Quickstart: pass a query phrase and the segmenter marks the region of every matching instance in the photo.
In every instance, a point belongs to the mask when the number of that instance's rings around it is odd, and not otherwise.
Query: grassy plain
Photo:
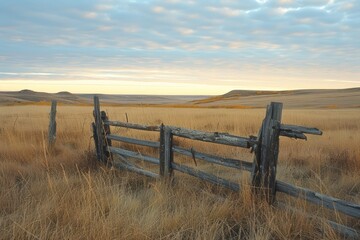
[[[46,142],[49,106],[9,106],[0,108],[0,239],[295,239],[341,239],[323,220],[309,219],[302,215],[269,206],[251,194],[248,174],[240,171],[231,171],[198,162],[198,167],[242,183],[243,191],[237,193],[207,184],[191,177],[175,173],[175,183],[173,187],[127,172],[107,169],[95,163],[93,141],[91,137],[92,107],[58,106],[57,124],[58,132],[56,145],[52,151],[47,151]],[[360,109],[288,109],[283,110],[283,123],[317,127],[324,131],[323,136],[309,136],[308,141],[294,140],[282,138],[280,148],[278,178],[285,181],[360,204]],[[226,132],[241,136],[256,135],[265,114],[265,109],[212,109],[104,107],[111,119],[124,121],[126,112],[131,122],[153,125],[161,123],[208,131]],[[251,154],[246,150],[179,139],[174,139],[178,144],[222,156],[251,160]],[[325,216],[360,230],[360,221],[337,214],[330,214],[327,210],[278,194],[278,199],[317,216]],[[158,134],[120,129],[112,129],[114,133],[150,140],[158,140]],[[175,156],[175,160],[194,167],[193,159]],[[147,149],[130,147],[134,150],[142,150],[153,156],[158,153]]]

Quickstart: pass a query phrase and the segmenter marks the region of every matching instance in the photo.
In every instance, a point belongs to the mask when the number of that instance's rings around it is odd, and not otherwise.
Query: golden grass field
[[[195,178],[175,172],[175,182],[173,186],[131,173],[107,168],[96,163],[91,129],[92,107],[59,106],[57,117],[57,141],[54,149],[50,151],[46,147],[49,106],[0,106],[0,239],[342,239],[323,220],[307,218],[303,215],[269,206],[252,194],[247,173],[200,163],[198,167],[242,183],[243,190],[238,194],[203,182]],[[355,203],[360,203],[360,109],[287,109],[285,104],[283,114],[283,123],[317,127],[323,131],[323,136],[309,136],[308,141],[281,139],[277,178],[282,180]],[[112,120],[124,121],[126,112],[130,122],[153,125],[161,123],[206,131],[227,132],[241,136],[256,135],[265,114],[265,109],[219,109],[112,107],[103,107]],[[295,200],[279,193],[276,198],[300,209],[321,217],[326,216],[331,219],[359,230],[360,226],[359,220],[328,211],[300,200]],[[182,146],[192,146],[198,150],[222,156],[251,160],[249,151],[220,145],[177,139],[174,141]],[[158,140],[158,133],[153,133],[112,128],[113,133],[151,140]],[[175,162],[179,161],[195,168],[192,158],[179,158],[175,154]],[[150,155],[157,154],[153,150],[128,146],[133,150],[140,150]]]

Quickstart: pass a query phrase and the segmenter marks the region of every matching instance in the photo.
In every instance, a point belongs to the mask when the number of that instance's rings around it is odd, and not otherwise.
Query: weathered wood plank
[[[184,165],[181,165],[173,162],[172,164],[172,168],[178,171],[182,172],[209,182],[215,184],[223,186],[234,191],[238,191],[241,189],[240,188],[239,184],[232,182],[222,178],[216,176],[212,174],[191,168]]]
[[[101,156],[99,148],[98,140],[97,131],[96,124],[94,122],[90,125],[92,125],[93,134],[94,144],[95,142],[96,155],[98,160],[101,159]]]
[[[160,126],[149,126],[140,124],[128,123],[117,121],[106,121],[105,124],[107,124],[111,126],[120,127],[128,128],[133,129],[149,131],[160,131]]]
[[[285,182],[277,181],[276,184],[276,190],[297,198],[303,199],[310,202],[318,205],[323,206],[329,209],[335,210],[342,213],[355,218],[360,218],[360,205],[353,203],[348,202],[333,197],[327,196],[305,188],[295,186]]]
[[[171,163],[173,162],[173,155],[172,146],[173,138],[171,129],[169,127],[165,126],[164,129],[164,176],[171,177],[172,177],[173,173],[172,167]]]
[[[283,136],[291,138],[300,139],[307,140],[306,134],[305,136],[303,133],[290,131],[280,131],[280,136]]]
[[[317,135],[322,135],[322,131],[318,130],[320,129],[307,127],[302,126],[292,125],[285,124],[281,124],[280,129],[282,131],[294,132],[301,133]]]
[[[171,126],[170,128],[171,128],[173,135],[185,138],[207,142],[209,142],[221,144],[246,148],[249,148],[255,144],[257,142],[249,138],[234,136],[235,135],[230,135],[226,133],[216,133],[218,132],[213,133],[195,130],[185,129],[186,128],[175,127]]]
[[[260,186],[261,172],[260,174],[261,156],[262,133],[263,129],[264,121],[262,121],[262,124],[258,132],[257,138],[256,138],[258,143],[257,144],[253,146],[252,151],[254,152],[252,169],[251,172],[251,178],[252,186],[256,187],[254,188],[259,188]]]
[[[143,175],[154,178],[159,178],[159,175],[150,171],[145,170],[141,168],[133,166],[133,165],[122,163],[116,162],[111,165],[116,168],[123,169],[137,173]]]
[[[96,134],[97,140],[94,142],[98,145],[97,148],[99,154],[98,155],[98,160],[100,161],[104,161],[105,158],[103,146],[104,145],[102,135],[103,137],[103,124],[101,118],[100,105],[98,96],[94,96],[94,110],[93,115],[94,113],[95,123]]]
[[[222,144],[241,147],[245,148],[249,148],[256,143],[252,140],[248,138],[231,135],[224,133],[212,133],[195,130],[193,130],[177,127],[169,126],[171,129],[174,135],[186,138],[197,140]],[[128,123],[116,121],[106,121],[103,123],[113,126],[128,128],[141,130],[152,131],[160,131],[160,126],[150,126],[138,124]]]
[[[111,140],[123,142],[133,144],[150,147],[154,148],[158,148],[160,147],[160,143],[158,142],[145,140],[141,140],[133,138],[125,137],[111,134],[106,136],[107,139],[111,139]]]
[[[161,177],[164,177],[165,159],[165,128],[163,124],[161,124],[160,129],[160,141],[159,158],[160,162],[159,173]]]
[[[268,181],[269,179],[269,174],[270,152],[270,147],[271,135],[272,131],[271,124],[272,109],[273,105],[269,104],[267,107],[266,115],[264,121],[262,132],[261,148],[261,152],[260,177],[260,186],[264,189],[266,197],[267,196],[269,195]]]
[[[261,187],[263,187],[266,199],[269,203],[273,203],[275,199],[276,189],[275,185],[276,177],[277,164],[279,148],[279,130],[282,113],[282,103],[272,102],[267,109],[266,117],[265,117],[262,131],[263,131],[261,143],[261,163],[260,167],[261,173]]]
[[[269,190],[270,190],[268,198],[269,203],[273,203],[275,201],[276,189],[276,180],[277,166],[279,150],[279,133],[280,121],[277,119],[272,119],[271,122],[272,131],[271,135],[270,150],[270,156],[269,161],[270,159],[269,168],[269,175],[268,186]],[[280,108],[281,110],[282,106],[282,104]],[[273,108],[276,109],[276,107]]]
[[[143,155],[140,153],[135,152],[123,149],[112,147],[108,147],[109,151],[115,154],[121,155],[122,156],[129,157],[145,161],[151,163],[155,164],[159,164],[159,159],[152,157],[144,155]]]
[[[300,215],[302,215],[308,218],[318,220],[318,222],[322,222],[324,221],[332,228],[344,237],[346,238],[355,239],[359,239],[360,237],[360,233],[358,232],[354,229],[335,222],[327,219],[321,218],[312,214],[307,213],[303,211],[287,205],[282,202],[276,202],[276,207],[286,210],[289,210]]]
[[[107,135],[111,135],[111,130],[109,125],[107,124],[103,124],[103,137],[102,135],[104,145],[103,146],[104,158],[104,162],[107,163],[112,160],[112,153],[108,151],[108,147],[111,147],[112,145],[112,140],[106,138]],[[108,117],[105,111],[101,111],[101,119],[103,123],[108,120]]]
[[[244,161],[235,159],[225,158],[220,157],[195,151],[196,150],[188,150],[177,146],[173,146],[173,151],[177,153],[191,157],[193,157],[212,163],[228,167],[250,171],[251,171],[252,167],[253,164],[249,162]]]
[[[57,125],[56,120],[56,113],[57,101],[55,100],[53,100],[51,104],[50,118],[48,130],[48,144],[51,148],[55,143],[56,139],[56,129]]]

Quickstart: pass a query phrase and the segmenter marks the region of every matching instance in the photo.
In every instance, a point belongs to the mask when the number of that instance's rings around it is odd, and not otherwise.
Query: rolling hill
[[[52,100],[56,100],[61,103],[66,104],[92,104],[94,94],[75,94],[68,92],[62,91],[64,92],[53,93],[37,92],[30,90],[26,89],[21,91],[11,92],[0,92],[0,105],[30,104],[37,104],[46,102],[50,102]],[[123,95],[101,94],[95,94],[98,95],[103,103],[112,104],[134,104],[138,105],[145,104],[184,104],[190,101],[195,101],[209,96],[205,96],[169,95]]]
[[[191,101],[192,105],[204,107],[214,107],[218,106],[229,107],[241,106],[248,107],[264,107],[271,101],[283,102],[288,108],[356,108],[360,107],[360,88],[352,88],[348,89],[322,89],[298,90],[276,91],[269,91],[235,90],[229,92],[223,95],[197,100]]]
[[[103,103],[107,104],[122,105],[149,105],[212,108],[218,107],[231,108],[258,108],[265,107],[269,102],[274,101],[283,102],[287,108],[360,108],[360,88],[352,88],[348,89],[315,89],[297,90],[275,91],[236,90],[231,91],[223,95],[215,96],[157,95],[123,95],[97,94]],[[67,92],[49,93],[26,90],[22,90],[17,92],[0,92],[0,105],[33,104],[45,103],[54,100],[64,104],[92,104],[94,94],[75,94]]]

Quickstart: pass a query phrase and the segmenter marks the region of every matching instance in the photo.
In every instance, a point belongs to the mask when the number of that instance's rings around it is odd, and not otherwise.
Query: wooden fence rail
[[[193,176],[208,182],[222,186],[235,191],[240,191],[241,186],[237,183],[197,169],[180,164],[175,162],[174,153],[190,157],[194,160],[195,164],[197,159],[222,166],[251,172],[251,181],[255,191],[261,193],[259,196],[264,196],[270,205],[275,202],[276,193],[280,192],[327,208],[355,218],[360,218],[360,204],[351,203],[315,192],[311,190],[299,187],[280,181],[276,180],[277,165],[279,150],[279,138],[282,136],[299,139],[307,139],[305,134],[322,135],[320,129],[281,123],[283,103],[271,103],[267,108],[265,117],[259,130],[257,136],[242,137],[225,133],[200,131],[165,125],[153,126],[116,121],[110,121],[104,111],[100,111],[99,98],[94,96],[94,115],[93,132],[97,157],[100,162],[110,164],[114,167],[130,171],[150,177],[168,180],[174,178],[174,170]],[[241,159],[226,158],[197,151],[193,148],[187,149],[174,145],[173,136],[194,140],[250,149],[253,154],[252,162]],[[111,134],[110,126],[138,130],[159,132],[159,142],[155,141],[144,140]],[[112,141],[115,141],[158,149],[159,156],[155,157],[112,146]],[[359,233],[355,230],[337,223],[331,222],[334,229],[348,237],[360,237]],[[144,169],[129,161],[130,158],[150,163],[159,166],[158,173]],[[119,156],[120,162],[112,158],[113,154]]]

